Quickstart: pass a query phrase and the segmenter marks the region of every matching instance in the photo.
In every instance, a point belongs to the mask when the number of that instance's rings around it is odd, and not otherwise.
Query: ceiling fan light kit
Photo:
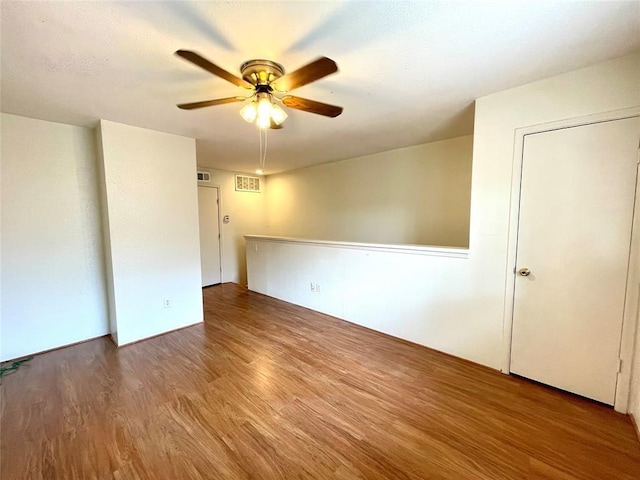
[[[255,122],[260,129],[272,128],[272,122],[278,127],[288,116],[282,108],[274,102],[271,94],[263,93],[257,93],[252,101],[243,106],[239,112],[243,119],[249,123]]]

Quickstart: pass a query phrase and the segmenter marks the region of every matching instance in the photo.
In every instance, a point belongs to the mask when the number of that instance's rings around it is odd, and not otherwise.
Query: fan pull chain
[[[264,171],[265,166],[266,162],[267,146],[267,129],[258,129],[259,133],[260,151],[259,162],[259,166],[260,170]],[[263,138],[264,135],[264,140]]]
[[[262,130],[260,129],[258,129],[259,137],[259,167],[257,168],[261,169],[262,167],[262,153],[263,149],[262,134]]]
[[[261,164],[261,168],[264,172],[266,162],[267,148],[267,131],[265,128],[264,133],[264,149]]]

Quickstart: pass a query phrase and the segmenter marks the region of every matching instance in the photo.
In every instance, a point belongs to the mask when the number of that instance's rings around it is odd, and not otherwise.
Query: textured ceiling
[[[294,91],[296,95],[342,106],[345,113],[334,119],[292,110],[283,130],[269,131],[266,174],[472,133],[474,98],[640,50],[640,2],[550,1],[522,2],[383,2],[109,2],[1,2],[1,107],[3,112],[76,125],[94,126],[99,118],[196,138],[199,165],[252,173],[258,165],[258,132],[237,114],[241,104],[230,104],[193,111],[180,111],[174,104],[237,95],[241,90],[173,55],[178,48],[194,50],[236,75],[242,62],[252,58],[267,58],[282,63],[289,72],[322,54],[337,61],[340,72]]]

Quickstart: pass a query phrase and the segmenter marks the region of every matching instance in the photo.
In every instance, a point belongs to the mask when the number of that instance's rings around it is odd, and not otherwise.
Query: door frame
[[[224,245],[223,247],[222,222],[221,214],[222,210],[222,202],[221,187],[216,184],[205,184],[198,182],[197,188],[203,187],[206,188],[216,188],[218,192],[217,212],[218,224],[218,228],[220,236],[219,239],[219,247],[220,269],[220,282],[224,284],[224,271],[223,260],[224,256],[223,253]]]
[[[516,271],[516,262],[520,199],[521,178],[525,139],[527,135],[635,117],[640,117],[640,106],[625,109],[578,117],[518,128],[514,131],[514,150],[513,154],[508,236],[503,323],[502,360],[502,372],[506,374],[510,373]],[[623,319],[620,352],[622,367],[617,379],[614,410],[627,414],[630,389],[632,363],[636,324],[639,312],[638,302],[640,295],[640,180],[637,176],[629,262]]]

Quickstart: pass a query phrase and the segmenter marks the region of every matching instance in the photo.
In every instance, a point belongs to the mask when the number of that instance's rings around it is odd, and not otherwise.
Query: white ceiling
[[[80,126],[95,126],[98,118],[196,138],[199,165],[252,173],[258,166],[258,132],[238,116],[239,103],[188,111],[179,110],[174,104],[237,95],[241,90],[172,54],[179,48],[193,50],[238,76],[240,63],[251,58],[270,58],[291,71],[324,54],[339,64],[340,72],[294,91],[295,95],[345,107],[342,116],[332,119],[290,109],[284,130],[269,131],[266,174],[472,133],[474,98],[640,50],[640,2],[580,1],[489,2],[383,2],[113,2],[5,2],[1,3],[1,111]]]

